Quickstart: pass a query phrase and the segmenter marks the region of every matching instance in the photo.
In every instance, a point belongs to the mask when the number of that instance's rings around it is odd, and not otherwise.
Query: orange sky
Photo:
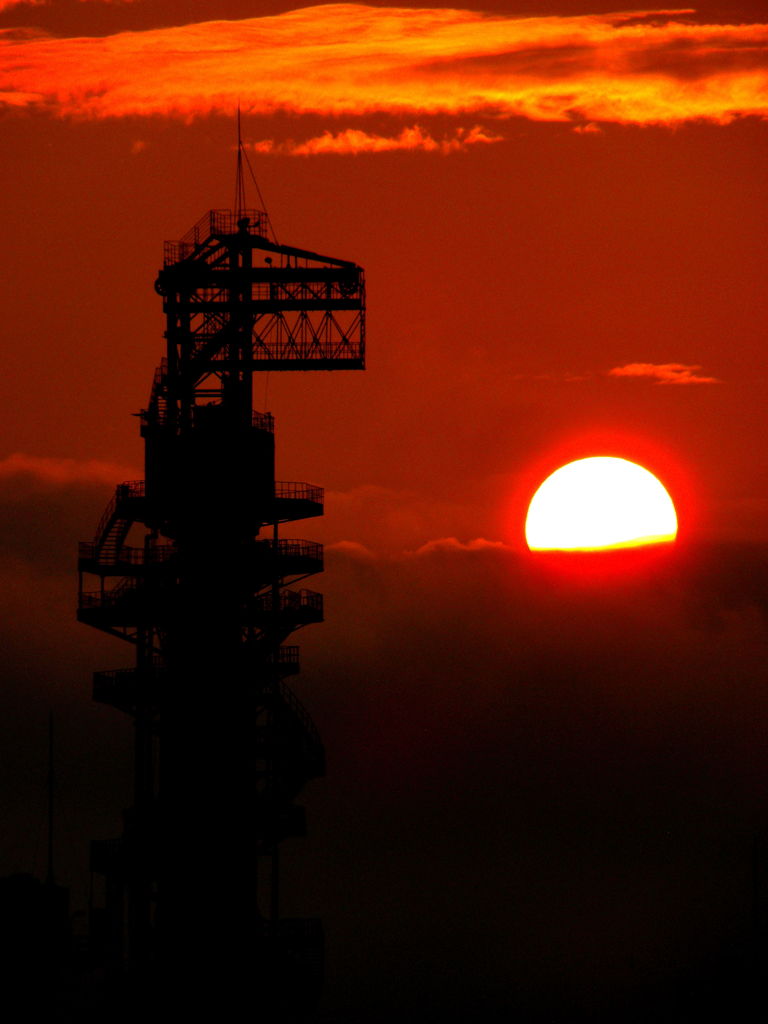
[[[238,101],[263,192],[282,239],[357,259],[369,271],[371,373],[358,379],[270,380],[268,398],[280,417],[286,453],[343,495],[359,486],[389,490],[411,509],[384,544],[409,547],[445,534],[503,536],[504,481],[526,460],[570,433],[634,431],[671,444],[702,478],[714,532],[762,536],[763,470],[751,440],[765,429],[759,383],[764,331],[766,24],[758,5],[749,8],[616,14],[571,3],[525,18],[507,3],[494,10],[342,5],[290,9],[289,3],[265,3],[263,18],[236,0],[217,6],[218,20],[199,21],[184,4],[56,1],[6,6],[0,48],[0,104],[4,109],[3,204],[15,251],[3,285],[8,336],[6,373],[17,382],[4,411],[6,453],[140,462],[128,413],[141,406],[161,342],[160,312],[151,286],[163,238],[179,235],[208,207],[232,202],[232,110]],[[316,417],[355,440],[340,459],[303,440],[303,423]],[[407,442],[413,469],[392,457]],[[368,442],[367,413],[381,425]],[[461,407],[462,431],[454,431],[454,406]]]
[[[482,885],[474,945],[487,925],[523,980],[550,956],[575,992],[590,992],[589,954],[623,978],[629,963],[669,963],[728,933],[741,876],[709,874],[708,842],[729,850],[737,825],[746,835],[763,798],[754,764],[764,746],[768,501],[766,370],[768,238],[768,17],[759,0],[713,0],[694,11],[612,13],[609,0],[490,0],[448,10],[439,4],[293,7],[287,0],[53,0],[0,4],[0,198],[4,243],[1,281],[3,401],[0,405],[0,627],[9,710],[0,725],[6,759],[26,787],[5,798],[18,815],[35,800],[32,754],[50,701],[89,758],[70,757],[71,834],[108,835],[113,808],[114,750],[130,750],[130,734],[88,701],[89,671],[119,664],[117,648],[74,623],[76,542],[90,537],[113,482],[143,475],[138,419],[163,349],[161,304],[153,288],[164,240],[180,237],[209,207],[230,207],[234,193],[234,110],[242,102],[244,137],[279,240],[361,263],[368,285],[368,368],[365,373],[271,374],[256,381],[256,405],[275,413],[279,476],[327,486],[326,518],[302,529],[329,544],[328,624],[300,638],[307,661],[296,688],[329,736],[334,775],[319,798],[314,855],[330,904],[346,895],[329,861],[348,863],[356,840],[345,831],[345,814],[356,813],[369,831],[350,878],[358,899],[393,886],[415,915],[435,912],[439,936],[395,927],[384,898],[370,905],[380,938],[358,941],[351,919],[337,920],[353,985],[387,988],[386,967],[399,951],[438,973],[463,959],[449,946],[453,908],[438,893],[462,887],[477,865],[462,815],[474,806],[478,836],[490,836],[515,814],[526,823],[525,840],[507,832],[482,850],[483,877],[496,881],[515,862],[520,880],[514,899]],[[600,452],[637,459],[659,475],[680,505],[681,534],[716,545],[707,557],[627,591],[581,596],[562,592],[518,559],[526,497],[561,460]],[[611,808],[630,806],[604,787],[617,778],[654,827],[634,844],[629,810],[617,834]],[[557,851],[570,842],[585,888],[571,890]],[[513,909],[528,929],[513,950],[504,946]],[[466,764],[478,764],[494,784],[477,797]],[[0,873],[33,855],[23,827],[17,860],[4,851]],[[646,915],[646,893],[673,910],[662,922]],[[486,963],[476,985],[503,984]],[[582,934],[594,915],[607,938]]]

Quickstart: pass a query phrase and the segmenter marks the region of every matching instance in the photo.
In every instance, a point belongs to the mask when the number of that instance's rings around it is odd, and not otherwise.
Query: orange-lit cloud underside
[[[685,385],[708,384],[716,384],[721,382],[717,378],[699,373],[702,367],[698,365],[675,363],[656,364],[650,363],[630,363],[609,369],[608,375],[614,377],[630,377],[651,379],[660,384]]]
[[[404,129],[396,136],[385,136],[356,129],[347,129],[337,133],[327,132],[299,143],[292,140],[277,144],[272,140],[264,140],[252,144],[251,148],[258,153],[277,153],[308,156],[321,154],[376,153],[395,150],[437,152],[445,155],[465,149],[473,145],[486,144],[502,141],[502,137],[488,132],[479,126],[466,130],[459,128],[450,137],[436,138],[416,125]]]
[[[0,11],[19,5],[26,4],[30,6],[34,6],[42,4],[45,0],[0,0]]]
[[[0,32],[0,102],[17,107],[42,106],[64,116],[114,117],[155,114],[193,116],[214,111],[231,112],[239,100],[248,112],[267,114],[283,109],[296,113],[355,115],[374,112],[464,115],[478,113],[552,121],[562,120],[672,124],[697,118],[725,124],[737,116],[768,114],[768,24],[720,25],[694,23],[687,12],[517,18],[448,9],[373,8],[353,3],[304,8],[275,16],[202,23],[101,37],[57,38]]]

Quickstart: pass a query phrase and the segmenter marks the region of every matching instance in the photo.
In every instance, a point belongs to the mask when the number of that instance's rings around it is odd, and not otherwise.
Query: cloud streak
[[[768,116],[768,25],[697,24],[684,12],[516,18],[450,9],[374,8],[356,4],[336,4],[235,21],[223,20],[93,38],[18,37],[13,31],[0,35],[0,102],[16,107],[42,107],[59,115],[102,118],[142,115],[196,116],[218,111],[232,112],[238,101],[250,113],[268,115],[278,112],[346,116],[380,112],[395,115],[484,115],[582,123],[676,124],[696,119],[725,124],[742,115]]]
[[[82,460],[15,453],[0,460],[0,567],[4,575],[5,599],[13,592],[23,618],[28,601],[18,580],[30,572],[47,576],[59,576],[70,588],[66,601],[71,602],[71,582],[74,571],[78,541],[91,538],[101,507],[118,481],[136,477],[136,472],[129,467],[97,460]],[[72,608],[69,603],[60,611],[65,616],[71,630]],[[7,609],[0,609],[0,613],[7,614]]]
[[[12,7],[24,5],[29,6],[41,6],[46,0],[0,0],[0,11],[6,10]]]
[[[23,477],[42,485],[65,486],[76,484],[106,484],[111,486],[125,479],[133,478],[138,475],[137,470],[113,463],[96,460],[78,460],[70,458],[40,457],[23,453],[14,453],[0,460],[0,482]]]
[[[648,378],[660,384],[685,385],[714,384],[720,383],[718,378],[700,374],[701,366],[676,363],[655,364],[651,363],[631,363],[612,368],[608,372],[608,376],[617,377]]]
[[[270,139],[253,143],[251,147],[256,153],[285,154],[297,156],[324,155],[338,155],[395,151],[420,151],[445,155],[465,150],[473,145],[495,143],[503,140],[502,136],[490,133],[478,125],[469,130],[458,128],[452,136],[437,139],[417,125],[404,129],[396,136],[385,136],[371,133],[358,129],[347,129],[335,134],[328,131],[302,142],[288,141],[280,144]]]

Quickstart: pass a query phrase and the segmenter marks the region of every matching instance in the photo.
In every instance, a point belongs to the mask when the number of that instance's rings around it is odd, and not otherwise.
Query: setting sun
[[[672,499],[660,481],[646,469],[625,459],[613,457],[591,457],[568,463],[552,473],[539,487],[530,503],[525,526],[526,541],[531,550],[583,551],[632,547],[674,541],[677,534],[677,516]]]

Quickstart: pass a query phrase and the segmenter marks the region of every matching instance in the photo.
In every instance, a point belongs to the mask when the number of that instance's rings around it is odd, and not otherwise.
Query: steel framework
[[[323,490],[310,484],[275,482],[273,417],[253,410],[252,379],[255,371],[364,368],[364,275],[359,265],[270,241],[265,213],[254,210],[213,210],[179,241],[167,243],[155,288],[164,300],[167,348],[140,420],[145,449],[145,480],[120,483],[91,541],[80,545],[79,620],[134,645],[135,667],[94,673],[94,699],[130,715],[135,724],[134,799],[119,839],[93,842],[90,868],[103,881],[103,905],[92,909],[91,933],[107,971],[144,983],[162,982],[168,993],[186,992],[196,1007],[225,1017],[249,997],[252,1004],[284,1013],[310,1004],[318,992],[323,959],[320,921],[280,918],[279,849],[283,839],[305,832],[303,808],[294,801],[307,781],[324,773],[324,750],[314,724],[284,680],[298,671],[298,647],[285,642],[296,630],[323,619],[322,595],[297,585],[324,568],[321,544],[279,537],[281,525],[323,514]]]

